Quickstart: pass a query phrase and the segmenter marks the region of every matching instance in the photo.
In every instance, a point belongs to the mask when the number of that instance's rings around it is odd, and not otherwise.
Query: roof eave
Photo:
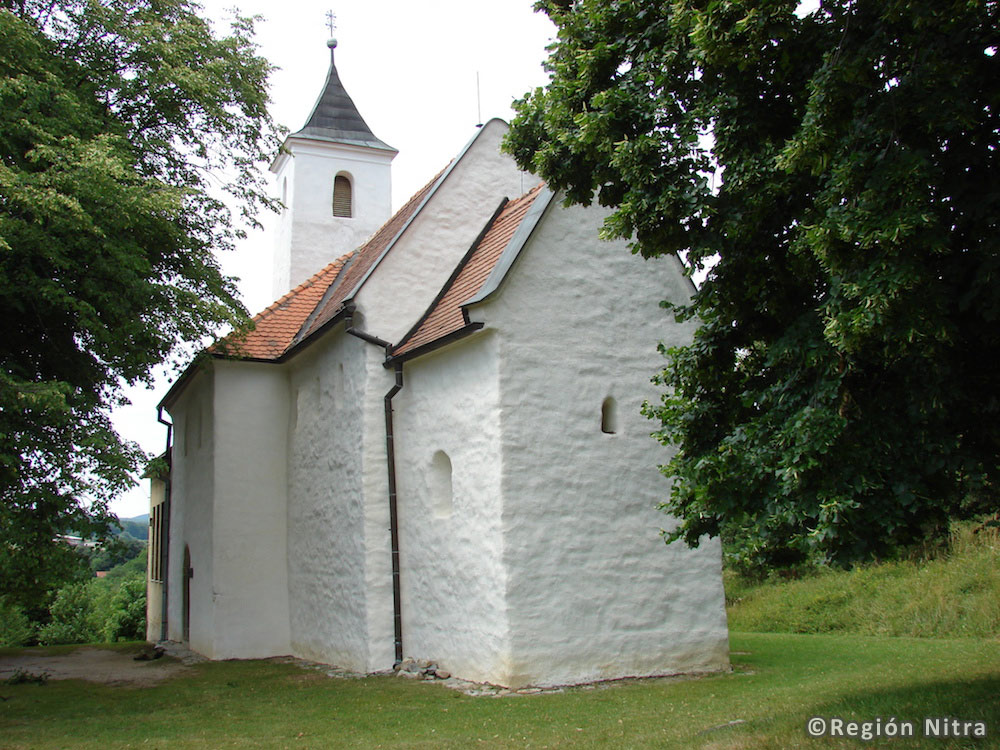
[[[484,322],[472,322],[452,332],[406,352],[386,358],[384,365],[389,368],[398,363],[402,363],[444,347],[460,339],[465,338],[471,334],[484,328]]]

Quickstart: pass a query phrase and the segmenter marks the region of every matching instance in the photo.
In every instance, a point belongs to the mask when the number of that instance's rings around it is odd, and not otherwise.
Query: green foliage
[[[17,604],[10,601],[5,597],[0,596],[0,647],[16,647],[23,646],[31,642],[35,636],[35,628],[22,608]]]
[[[101,640],[102,623],[100,619],[99,606],[96,599],[97,591],[92,581],[67,585],[57,591],[50,607],[51,621],[39,628],[38,641],[44,645],[83,643],[91,643]]]
[[[749,580],[730,570],[725,577],[730,628],[738,631],[804,633],[830,633],[947,638],[967,637],[1000,638],[1000,536],[981,527],[976,532],[968,524],[954,531],[949,551],[935,559],[898,561],[858,567],[850,571],[825,569],[804,576],[801,580],[783,581],[774,576],[762,582]]]
[[[145,640],[146,634],[146,581],[144,577],[133,577],[123,580],[110,602],[110,613],[103,630],[104,640],[111,642],[122,640],[126,641]]]
[[[146,594],[146,556],[140,555],[112,569],[103,578],[94,578],[62,587],[55,592],[47,613],[47,621],[38,628],[38,641],[45,645],[145,640]]]
[[[138,557],[145,557],[146,549],[146,543],[132,538],[124,534],[106,542],[99,547],[89,550],[87,554],[91,571],[107,571]]]
[[[107,537],[112,519],[106,502],[129,485],[144,458],[137,446],[122,442],[108,419],[109,409],[121,400],[121,384],[148,380],[150,369],[224,325],[238,325],[246,318],[232,279],[223,276],[212,251],[231,247],[237,234],[221,196],[208,192],[220,186],[232,195],[250,221],[259,207],[269,203],[257,165],[276,151],[279,136],[266,111],[268,63],[255,54],[252,19],[236,18],[227,36],[216,35],[190,0],[0,0],[0,318],[4,323],[0,359],[0,592],[34,607],[56,583],[72,579],[78,562],[52,539],[67,530]]]
[[[663,471],[675,479],[664,509],[680,521],[667,537],[696,546],[703,535],[721,535],[746,566],[766,567],[863,560],[896,554],[903,547],[946,532],[949,520],[996,510],[995,477],[1000,444],[1000,403],[996,363],[1000,358],[1000,86],[1000,6],[991,0],[824,0],[816,10],[799,15],[797,0],[684,0],[668,3],[539,0],[560,30],[548,61],[552,81],[520,102],[507,147],[523,167],[536,171],[571,201],[617,207],[603,229],[608,237],[631,237],[642,256],[675,254],[692,270],[712,266],[690,304],[674,308],[678,318],[702,322],[692,345],[667,351],[662,402],[645,406],[647,415],[660,422],[659,440],[678,449]]]

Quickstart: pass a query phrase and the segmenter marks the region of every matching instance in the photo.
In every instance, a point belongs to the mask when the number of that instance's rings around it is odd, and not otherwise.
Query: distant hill
[[[130,518],[119,518],[119,522],[122,528],[120,532],[116,530],[116,535],[120,537],[129,537],[144,542],[146,541],[148,536],[149,517],[148,513]]]

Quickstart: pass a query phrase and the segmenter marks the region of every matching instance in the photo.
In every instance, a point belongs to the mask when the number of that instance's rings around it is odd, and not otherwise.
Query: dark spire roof
[[[341,82],[334,61],[334,50],[336,46],[336,40],[331,39],[328,43],[331,55],[328,76],[323,90],[313,110],[304,127],[292,135],[331,141],[391,151],[397,151],[375,136],[360,114]]]

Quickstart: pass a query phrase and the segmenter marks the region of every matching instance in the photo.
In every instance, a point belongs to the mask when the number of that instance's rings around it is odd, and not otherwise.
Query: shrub
[[[95,591],[91,581],[71,584],[58,590],[50,607],[51,621],[39,629],[39,642],[43,645],[86,643],[99,641],[101,633],[100,617],[95,606]]]
[[[22,607],[4,597],[0,596],[0,647],[20,647],[28,644],[35,638],[35,629]]]
[[[144,578],[134,577],[123,581],[117,591],[111,599],[109,616],[105,623],[104,632],[106,640],[113,642],[119,640],[144,640],[146,625],[146,583]]]

